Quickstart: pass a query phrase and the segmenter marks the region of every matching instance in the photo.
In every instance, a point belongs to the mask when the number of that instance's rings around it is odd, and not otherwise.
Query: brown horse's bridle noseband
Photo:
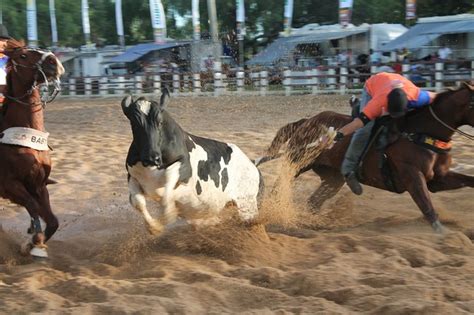
[[[54,88],[53,92],[49,94],[47,99],[42,99],[37,103],[28,103],[20,100],[32,94],[34,90],[39,88],[40,84],[38,84],[38,74],[41,74],[45,84],[49,87],[49,81],[42,67],[43,62],[45,61],[48,56],[54,56],[53,52],[49,52],[36,49],[29,49],[29,51],[36,51],[42,53],[42,58],[32,66],[26,65],[21,64],[17,62],[12,58],[11,61],[14,71],[18,72],[17,67],[21,67],[29,69],[36,69],[35,79],[31,87],[26,92],[26,93],[19,97],[14,97],[9,95],[5,95],[6,98],[24,105],[29,105],[31,106],[40,105],[44,108],[46,104],[52,102],[60,92],[60,83],[59,79],[54,79]]]

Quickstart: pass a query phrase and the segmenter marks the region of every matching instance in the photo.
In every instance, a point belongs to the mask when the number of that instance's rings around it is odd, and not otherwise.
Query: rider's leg
[[[351,142],[346,152],[341,168],[341,172],[344,176],[348,185],[353,192],[358,195],[362,194],[362,187],[359,182],[357,178],[357,171],[359,164],[361,156],[368,142],[375,121],[371,121],[363,127],[357,130],[352,137]],[[371,98],[366,89],[364,88],[361,99],[360,106],[360,112],[362,112],[367,104]]]

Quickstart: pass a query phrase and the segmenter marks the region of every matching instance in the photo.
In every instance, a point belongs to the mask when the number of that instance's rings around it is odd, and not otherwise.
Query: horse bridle
[[[436,121],[437,121],[445,127],[454,132],[460,134],[460,135],[465,137],[470,140],[474,140],[474,136],[460,130],[454,128],[450,126],[439,118],[435,113],[432,106],[430,106],[432,105],[428,106],[431,114]],[[474,95],[472,92],[471,95],[471,100],[469,105],[470,109],[474,110]]]
[[[49,81],[42,67],[43,63],[49,56],[53,56],[56,58],[52,52],[35,49],[29,49],[29,51],[36,51],[41,53],[42,55],[41,59],[32,66],[26,65],[21,64],[17,62],[11,57],[11,62],[13,66],[13,70],[18,73],[17,67],[21,67],[29,69],[36,69],[35,79],[31,87],[26,92],[26,93],[19,97],[15,97],[8,95],[4,96],[9,99],[24,105],[32,105],[30,106],[40,105],[44,108],[46,104],[52,102],[60,92],[60,82],[58,78],[54,80],[54,88],[53,92],[48,95],[48,99],[44,100],[41,96],[41,101],[38,103],[28,103],[20,100],[32,94],[34,90],[39,88],[40,84],[38,84],[38,73],[41,74],[47,87],[49,88]]]

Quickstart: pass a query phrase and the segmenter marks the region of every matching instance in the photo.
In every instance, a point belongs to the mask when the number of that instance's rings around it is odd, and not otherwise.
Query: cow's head
[[[125,97],[122,101],[122,109],[124,113],[130,121],[133,135],[133,141],[139,154],[140,160],[144,166],[155,166],[159,168],[163,168],[162,151],[163,133],[164,121],[163,114],[166,105],[169,99],[169,93],[167,89],[163,89],[160,103],[152,101],[144,97],[141,97],[135,100],[130,96]]]

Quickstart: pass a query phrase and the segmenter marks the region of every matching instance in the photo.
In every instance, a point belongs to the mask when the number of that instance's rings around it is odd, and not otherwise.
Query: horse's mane
[[[7,41],[7,45],[5,48],[6,51],[12,51],[16,49],[25,47],[25,43],[23,40],[19,40],[11,39]]]
[[[473,89],[467,82],[463,82],[459,87],[451,88],[449,88],[444,91],[437,94],[436,97],[433,102],[433,105],[435,105],[443,101],[448,97],[449,97],[453,94],[459,91],[467,88],[469,89]]]

